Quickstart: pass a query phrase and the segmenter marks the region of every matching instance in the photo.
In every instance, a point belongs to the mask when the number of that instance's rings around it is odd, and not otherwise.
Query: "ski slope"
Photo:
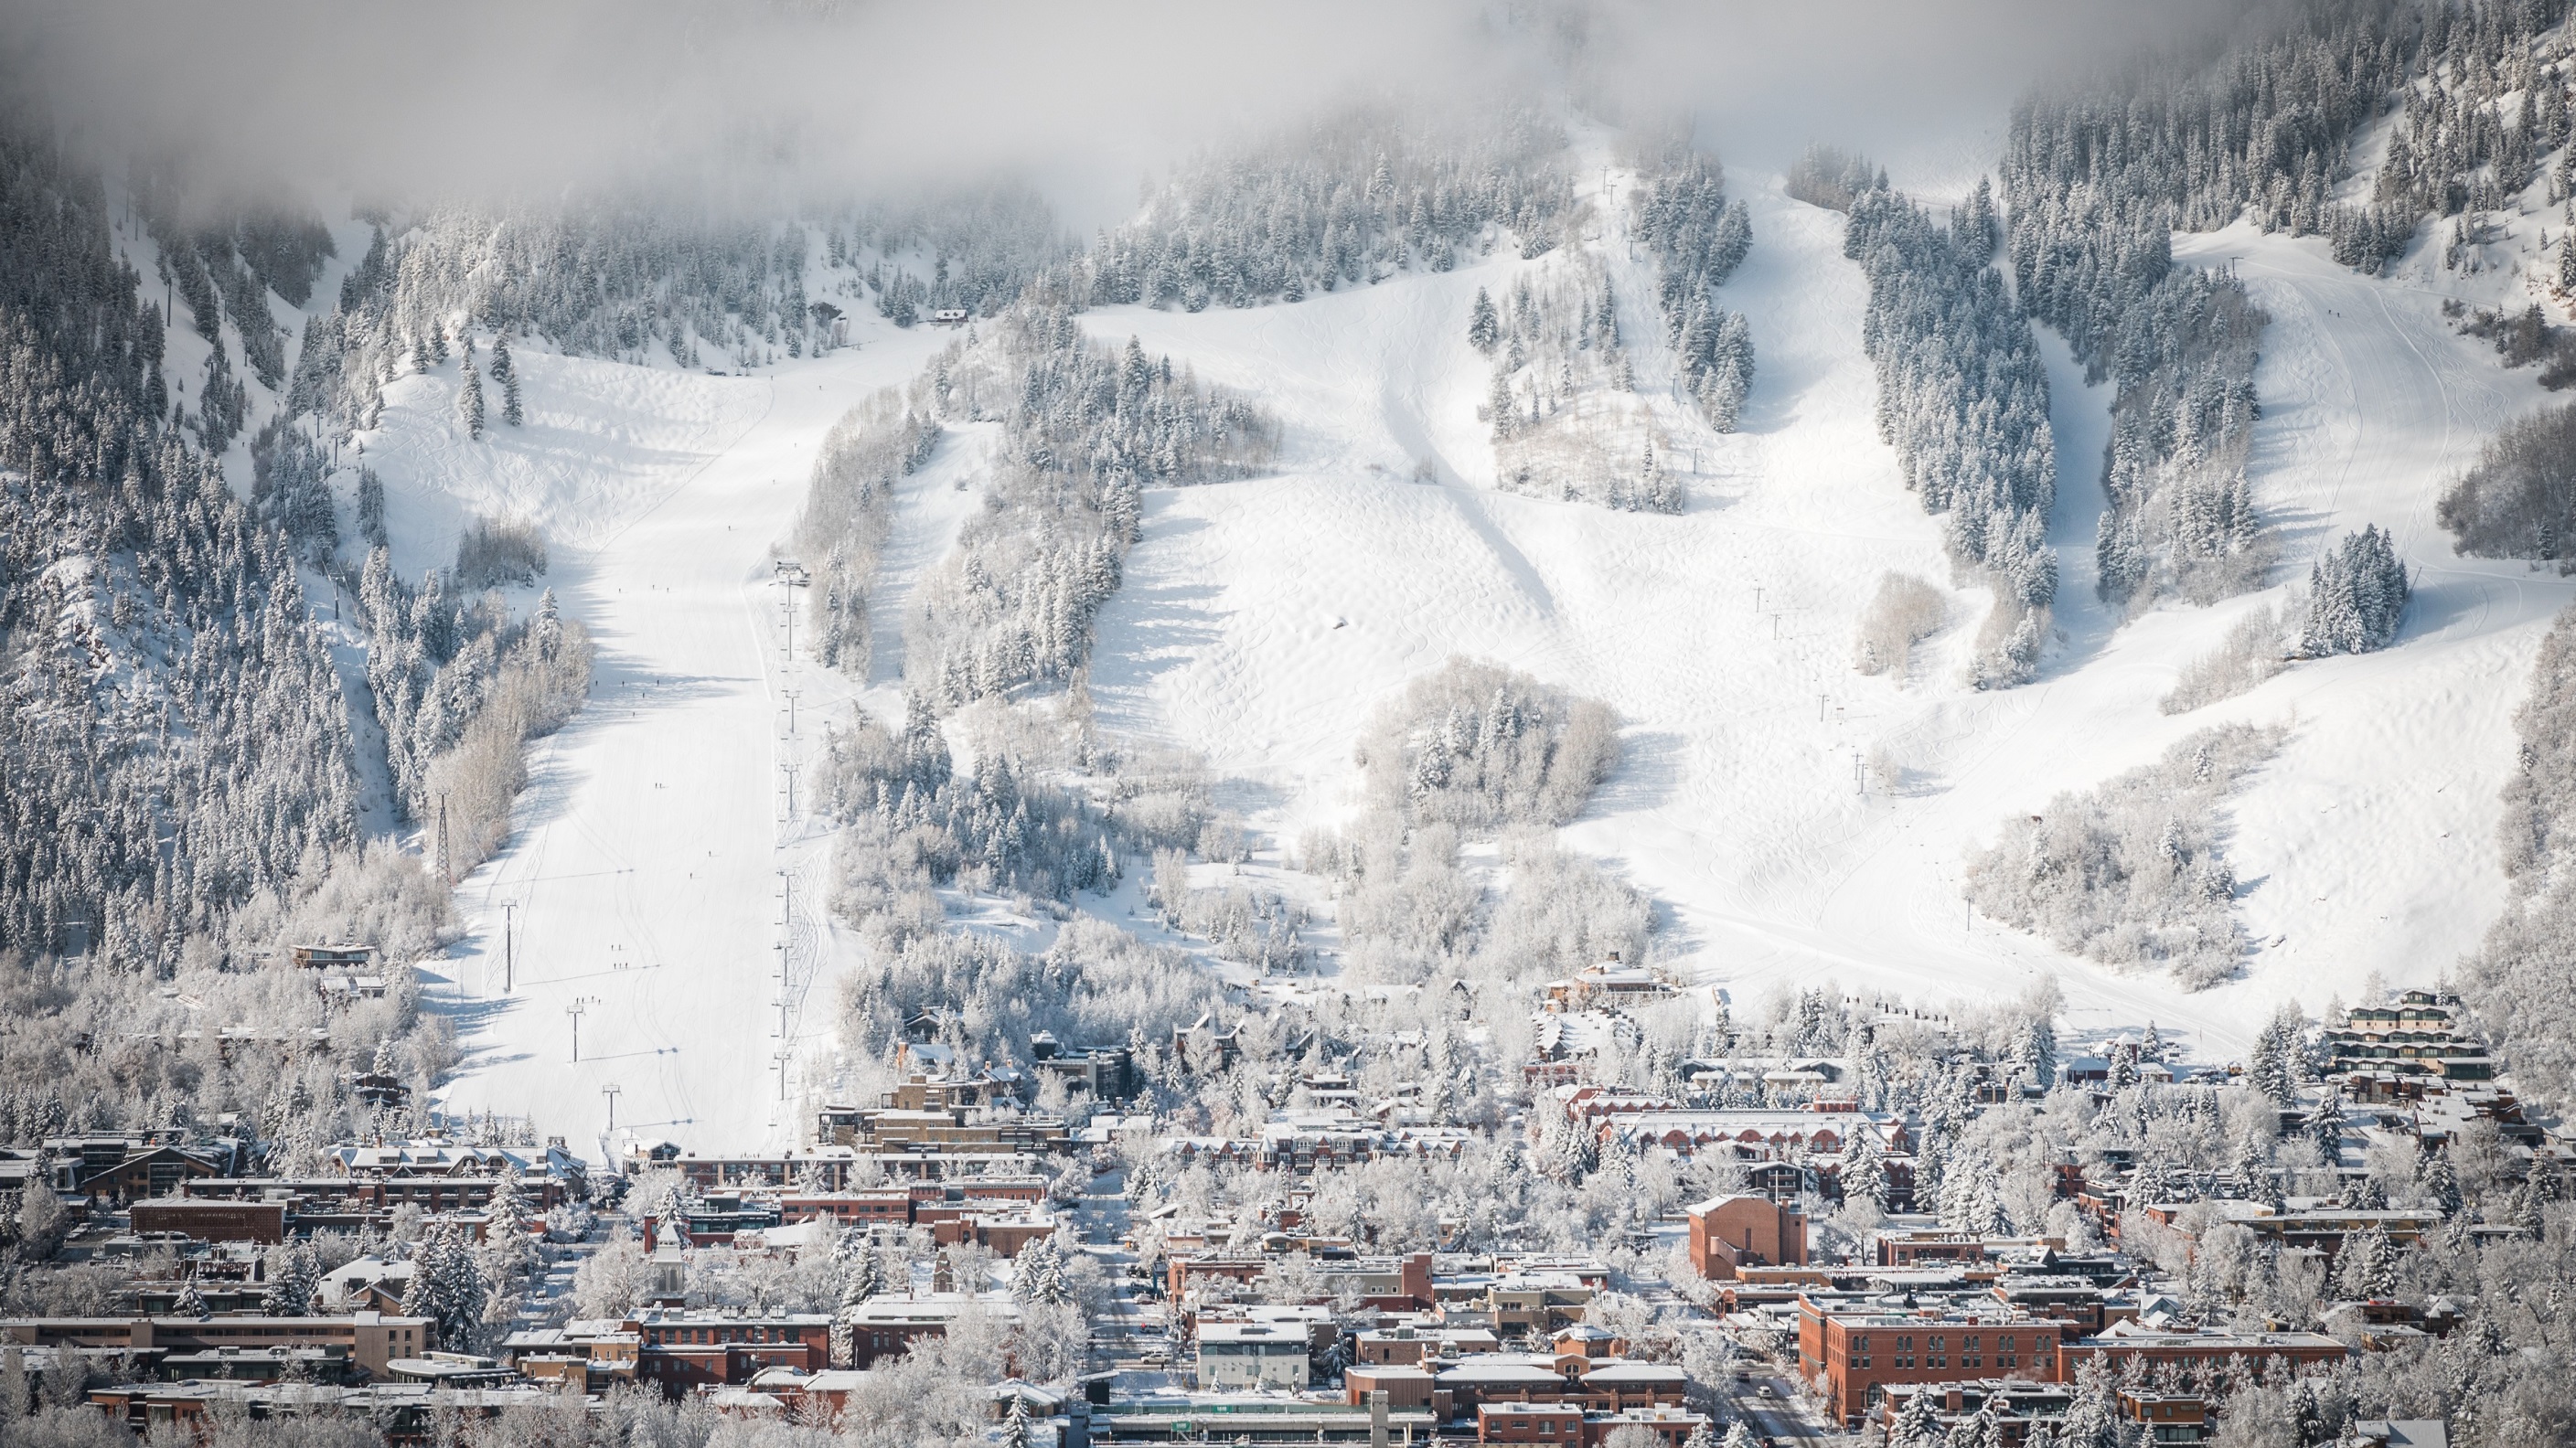
[[[2010,993],[2051,972],[2069,993],[2075,1030],[2151,1020],[2216,1052],[2241,1050],[2275,1002],[2435,980],[2480,933],[2503,895],[2491,840],[2514,708],[2537,637],[2571,590],[2554,576],[2451,558],[2431,502],[2489,431],[2543,395],[2441,324],[2437,297],[2354,276],[2309,243],[2234,231],[2184,240],[2187,258],[2238,263],[2277,321],[2267,338],[2252,480],[2284,549],[2273,589],[2211,609],[2170,607],[2120,627],[2090,592],[2108,389],[2091,389],[2051,337],[2062,495],[2053,529],[2067,586],[2043,679],[2026,689],[1980,694],[1958,682],[1985,595],[1954,590],[1951,626],[1925,646],[1912,684],[1859,677],[1848,665],[1855,620],[1881,570],[1948,581],[1935,522],[1917,509],[1870,420],[1876,384],[1858,343],[1866,288],[1839,250],[1842,219],[1786,199],[1775,180],[1752,189],[1756,247],[1723,296],[1750,319],[1761,366],[1741,433],[1712,437],[1666,391],[1656,406],[1694,495],[1683,517],[1632,515],[1496,492],[1482,423],[1483,362],[1463,341],[1471,297],[1528,264],[1513,257],[1281,307],[1195,315],[1112,308],[1086,318],[1096,334],[1170,350],[1211,379],[1258,391],[1289,423],[1281,477],[1154,495],[1126,585],[1103,613],[1092,689],[1104,723],[1204,751],[1282,842],[1349,812],[1358,780],[1349,754],[1373,706],[1453,653],[1492,657],[1611,703],[1628,720],[1626,764],[1566,836],[1671,907],[1663,949],[1743,1004],[1819,980],[1933,1000]],[[2239,802],[2231,848],[2256,949],[2235,984],[2187,995],[2159,976],[2112,972],[1970,915],[1959,893],[1964,852],[2006,818],[2152,758],[2188,732],[2231,717],[2288,723],[2292,741]],[[2383,654],[2300,665],[2248,696],[2177,719],[2155,709],[2185,662],[2212,647],[2244,609],[2284,600],[2318,547],[2373,520],[2393,529],[2422,582],[2399,646]],[[1612,272],[1632,346],[1659,328],[1614,219],[1587,240]],[[1857,761],[1879,750],[1904,766],[1896,787],[1863,786]],[[1643,391],[1669,388],[1638,346]]]
[[[2005,995],[2054,974],[2070,996],[2072,1033],[2148,1020],[2211,1053],[2240,1051],[2275,1002],[2434,980],[2476,939],[2503,894],[2490,839],[2524,672],[2541,631],[2572,590],[2554,575],[2452,558],[2430,512],[2437,492],[2493,428],[2543,395],[2443,324],[2433,292],[2344,272],[2315,244],[2234,231],[2180,241],[2186,259],[2237,265],[2270,311],[2252,475],[2284,555],[2271,590],[2210,609],[2170,607],[2122,624],[2093,601],[2091,552],[2107,404],[2052,338],[2063,596],[2041,681],[1995,694],[1959,682],[1986,595],[1950,587],[1951,622],[1919,650],[1911,681],[1857,676],[1849,662],[1855,619],[1882,571],[1950,583],[1939,540],[1876,434],[1859,270],[1840,255],[1842,218],[1786,199],[1774,178],[1748,184],[1757,242],[1724,298],[1749,317],[1761,362],[1741,432],[1715,437],[1678,398],[1649,304],[1651,275],[1604,206],[1586,238],[1615,283],[1643,394],[1692,493],[1682,516],[1627,514],[1497,491],[1484,423],[1485,362],[1463,340],[1471,298],[1531,265],[1504,251],[1459,269],[1278,306],[1191,314],[1111,307],[1083,319],[1105,340],[1131,335],[1259,398],[1286,423],[1276,477],[1148,494],[1143,540],[1100,620],[1091,691],[1105,727],[1202,751],[1226,780],[1225,799],[1280,844],[1346,817],[1357,800],[1351,750],[1376,704],[1455,653],[1495,658],[1611,703],[1627,721],[1625,762],[1565,841],[1613,866],[1662,905],[1661,950],[1747,1009],[1776,989],[1825,982],[1930,1001]],[[472,932],[435,984],[467,1052],[444,1106],[524,1113],[585,1147],[602,1139],[613,1084],[618,1131],[730,1150],[800,1139],[807,1098],[832,1071],[832,980],[855,948],[822,918],[829,841],[785,801],[786,778],[851,702],[893,708],[905,600],[975,506],[989,428],[957,427],[902,490],[878,585],[872,677],[846,681],[789,660],[769,549],[792,525],[815,446],[851,401],[913,374],[946,337],[863,322],[860,348],[729,379],[522,352],[530,425],[466,445],[452,422],[454,365],[396,383],[366,459],[385,476],[398,562],[407,576],[446,559],[473,514],[534,517],[556,545],[551,586],[601,643],[593,705],[537,751],[516,837],[460,887]],[[2155,975],[2114,973],[1970,915],[1959,892],[1964,853],[2007,818],[2147,760],[2198,727],[2235,718],[2286,723],[2291,741],[2238,800],[2229,848],[2254,949],[2238,982],[2193,996]],[[2250,695],[2176,719],[2155,709],[2180,669],[2250,608],[2284,601],[2317,548],[2368,521],[2392,527],[2421,584],[2399,645],[2379,655],[2299,665]],[[1862,777],[1870,756],[1902,766],[1894,783]],[[1596,164],[1594,193],[1635,178]]]
[[[878,325],[871,316],[857,348],[735,379],[520,351],[529,423],[468,444],[453,421],[455,365],[398,381],[365,458],[384,477],[397,564],[408,577],[452,559],[456,533],[475,514],[527,516],[544,526],[554,554],[546,583],[593,632],[599,653],[591,705],[535,750],[512,841],[458,887],[470,933],[430,989],[432,1007],[453,1013],[465,1059],[440,1104],[453,1111],[525,1114],[585,1152],[599,1145],[613,1106],[618,1129],[741,1148],[799,1136],[807,1073],[832,1045],[830,980],[846,946],[821,920],[829,840],[787,796],[788,776],[820,746],[825,721],[845,714],[853,683],[785,655],[788,589],[775,582],[770,553],[801,507],[813,454],[829,426],[856,398],[916,373],[946,334]],[[938,465],[913,482],[956,490]],[[790,947],[782,1010],[781,939]],[[781,932],[792,881],[794,928]]]

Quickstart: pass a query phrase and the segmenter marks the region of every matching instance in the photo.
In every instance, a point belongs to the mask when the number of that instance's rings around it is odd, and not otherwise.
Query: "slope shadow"
[[[1144,698],[1157,678],[1192,661],[1221,638],[1224,613],[1214,605],[1225,590],[1215,583],[1142,584],[1132,579],[1119,592],[1114,627],[1102,630],[1092,652],[1090,686],[1095,699],[1129,714],[1142,708]]]
[[[2057,640],[2043,651],[2042,678],[2075,672],[2109,646],[2122,622],[2123,610],[2100,600],[2094,544],[2099,521],[2109,506],[2101,478],[2110,430],[2111,385],[2085,383],[2085,369],[2062,336],[2044,328],[2034,328],[2050,381],[2050,421],[2055,447],[2056,479],[2047,540],[2060,559],[2058,591],[2054,611]]]
[[[640,679],[628,681],[640,687],[613,689],[603,698],[600,674],[595,668],[593,690],[584,705],[563,726],[538,740],[525,785],[512,807],[510,833],[491,854],[496,860],[523,843],[535,830],[564,816],[576,787],[591,776],[591,771],[576,769],[567,761],[567,747],[600,730],[631,721],[646,711],[679,708],[720,695],[725,684],[739,682],[716,676],[658,676],[649,684]],[[647,781],[628,781],[628,788],[650,788]]]
[[[1684,773],[1685,740],[1679,733],[1657,730],[1638,730],[1621,735],[1621,760],[1594,793],[1581,817],[1594,817],[1652,810],[1675,798]]]

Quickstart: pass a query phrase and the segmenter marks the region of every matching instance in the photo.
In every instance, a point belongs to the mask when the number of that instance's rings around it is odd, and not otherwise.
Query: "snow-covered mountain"
[[[2489,432],[2545,395],[2444,319],[2444,295],[2486,300],[2486,279],[2373,279],[2334,264],[2324,242],[2230,230],[2187,239],[2187,262],[2234,267],[2269,314],[2250,479],[2282,550],[2264,590],[2207,608],[2168,604],[2124,623],[2089,588],[2107,398],[2049,337],[2060,484],[2051,533],[2067,583],[2036,684],[1988,692],[1964,679],[1984,593],[1949,585],[1938,522],[1917,508],[1876,429],[1860,270],[1841,256],[1843,217],[1786,197],[1778,173],[1736,167],[1757,240],[1721,297],[1748,318],[1761,364],[1738,431],[1719,436],[1674,391],[1646,260],[1611,195],[1637,177],[1586,161],[1580,248],[1610,277],[1647,414],[1689,499],[1679,515],[1615,511],[1501,489],[1482,404],[1489,364],[1466,340],[1473,300],[1554,263],[1508,250],[1287,305],[1183,311],[1106,305],[1081,318],[1105,342],[1130,337],[1268,405],[1286,425],[1274,476],[1149,493],[1124,583],[1101,615],[1088,687],[1103,727],[1202,753],[1259,843],[1256,869],[1329,916],[1329,891],[1285,868],[1303,831],[1349,818],[1359,801],[1353,750],[1373,709],[1454,654],[1493,659],[1611,704],[1623,720],[1624,763],[1564,839],[1658,901],[1661,957],[1748,1008],[1774,989],[1819,983],[1930,1000],[2010,995],[2044,973],[2063,981],[2077,1025],[2148,1020],[2214,1054],[2241,1051],[2272,1006],[2442,978],[2502,904],[2492,833],[2514,750],[2508,722],[2541,631],[2572,592],[2555,574],[2453,557],[2431,507]],[[558,540],[552,586],[602,643],[594,704],[540,750],[516,839],[461,887],[473,929],[444,970],[468,1055],[448,1103],[502,1109],[533,1099],[549,1124],[603,1126],[613,1081],[620,1125],[687,1123],[693,1139],[740,1140],[796,1129],[777,1101],[783,1018],[792,1097],[830,1089],[833,979],[858,946],[823,915],[829,848],[808,815],[787,813],[782,772],[851,703],[900,723],[898,618],[910,578],[941,556],[979,486],[975,432],[955,431],[896,497],[896,541],[877,587],[881,638],[873,688],[788,656],[770,548],[789,530],[822,432],[857,397],[914,375],[949,334],[861,317],[851,349],[728,378],[523,352],[531,426],[469,445],[451,422],[452,379],[399,382],[366,444],[404,567],[435,563],[468,513],[517,512]],[[2234,803],[2227,841],[2251,948],[2236,979],[2207,992],[2081,959],[1968,911],[1960,889],[1968,851],[2061,791],[2087,789],[2220,719],[2284,725],[2288,742]],[[2367,522],[2392,530],[2418,589],[2395,648],[2301,664],[2240,698],[2174,717],[2155,704],[2244,615],[2295,593],[2320,547]],[[1852,640],[1871,580],[1892,569],[1942,581],[1949,613],[1905,680],[1855,672]],[[959,898],[951,905],[1037,947],[1055,923]],[[783,1017],[776,947],[787,879],[800,900]],[[1132,925],[1133,892],[1077,896],[1078,907]],[[516,993],[498,996],[505,901],[515,924]],[[582,1002],[582,1065],[569,1065],[574,1002]]]

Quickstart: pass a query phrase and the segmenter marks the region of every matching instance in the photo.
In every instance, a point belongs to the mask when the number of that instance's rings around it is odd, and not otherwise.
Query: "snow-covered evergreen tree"
[[[502,391],[502,418],[507,425],[515,427],[523,424],[524,417],[519,379],[508,341],[508,333],[506,329],[495,334],[491,362],[491,375]]]
[[[2300,627],[2299,648],[2307,656],[2369,652],[2393,641],[2411,589],[2404,564],[2396,557],[2390,536],[2375,525],[2367,525],[2323,554],[2312,567],[2305,613]]]
[[[485,420],[485,403],[480,374],[475,364],[473,339],[469,335],[464,338],[460,370],[460,385],[456,406],[458,421],[470,439],[480,441],[483,436]]]

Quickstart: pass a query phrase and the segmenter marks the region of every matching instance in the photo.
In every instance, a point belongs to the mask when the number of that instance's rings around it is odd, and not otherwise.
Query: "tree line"
[[[1835,190],[1810,194],[1850,195],[1844,254],[1859,262],[1870,285],[1862,342],[1878,373],[1877,424],[1926,511],[1942,516],[1945,546],[1959,564],[1984,571],[1997,598],[1978,640],[1974,675],[1981,685],[2009,686],[2034,678],[2057,583],[2056,553],[2047,544],[2048,516],[2054,500],[2055,460],[2047,375],[2029,324],[1990,262],[1997,239],[1991,217],[1963,207],[1945,224],[1894,191],[1863,161],[1826,152],[1810,156],[1809,171],[1834,174]]]

